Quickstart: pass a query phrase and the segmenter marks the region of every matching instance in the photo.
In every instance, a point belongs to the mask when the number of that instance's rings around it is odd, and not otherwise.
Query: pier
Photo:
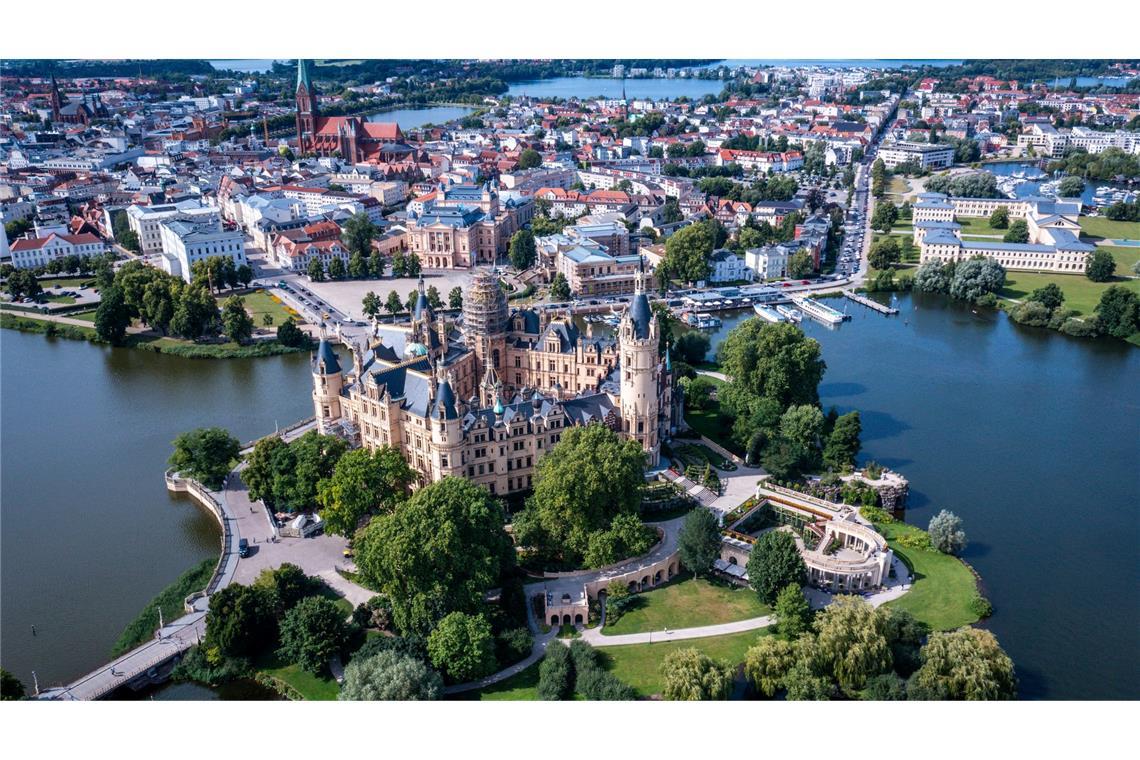
[[[792,295],[791,300],[801,312],[827,325],[836,325],[850,318],[850,316],[836,310],[818,301],[805,297]]]
[[[899,313],[899,309],[894,307],[885,305],[849,290],[845,290],[844,294],[848,299],[885,315],[894,315]]]

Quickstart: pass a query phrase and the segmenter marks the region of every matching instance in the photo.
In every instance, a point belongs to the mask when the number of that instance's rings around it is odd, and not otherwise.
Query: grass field
[[[911,191],[911,186],[908,180],[899,176],[891,176],[887,190],[887,194],[903,196]]]
[[[505,680],[485,688],[461,693],[449,698],[459,700],[500,701],[538,701],[537,689],[541,659],[524,670]]]
[[[600,660],[603,666],[621,680],[634,688],[641,697],[648,697],[660,693],[662,689],[660,666],[665,656],[676,650],[692,647],[713,658],[734,665],[742,663],[746,652],[760,636],[770,635],[771,628],[721,636],[647,644],[630,645],[599,648]]]
[[[694,627],[744,620],[770,614],[772,609],[760,602],[755,592],[749,589],[711,583],[686,574],[662,587],[637,595],[641,602],[639,606],[623,614],[614,625],[607,624],[602,632],[606,635],[613,635]]]
[[[1105,217],[1091,217],[1083,216],[1078,219],[1083,235],[1094,238],[1129,239],[1140,239],[1140,222],[1129,222],[1109,220]]]
[[[1115,274],[1119,276],[1131,276],[1134,274],[1132,269],[1135,264],[1140,258],[1140,246],[1098,246],[1098,250],[1107,251],[1112,255],[1116,264]]]
[[[875,526],[888,540],[892,550],[912,568],[916,579],[911,589],[899,599],[886,604],[906,610],[936,630],[949,630],[973,623],[979,618],[970,610],[970,603],[977,591],[975,579],[969,568],[955,557],[938,552],[912,549],[900,546],[897,539],[905,533],[919,531],[916,527],[897,522]]]
[[[1088,280],[1084,275],[1072,275],[1049,273],[1036,273],[1016,271],[1007,272],[1006,284],[1000,294],[1003,298],[1022,299],[1034,290],[1050,283],[1056,283],[1061,289],[1065,297],[1064,306],[1078,311],[1083,314],[1092,314],[1104,290],[1114,284],[1120,284],[1140,294],[1140,280],[1116,278],[1113,282],[1099,283]],[[1122,269],[1118,262],[1117,273],[1121,273]]]
[[[258,673],[280,681],[292,688],[306,701],[325,701],[336,700],[340,687],[327,671],[317,675],[309,673],[296,664],[285,664],[274,653],[259,662],[256,669]]]
[[[251,314],[255,327],[262,328],[264,315],[268,313],[272,316],[274,326],[279,325],[288,317],[293,317],[295,321],[301,321],[297,313],[282,303],[268,292],[263,290],[256,290],[240,296],[244,299],[246,311]],[[219,309],[230,294],[226,294],[217,296]]]
[[[86,311],[72,312],[65,315],[69,318],[77,319],[93,323],[95,318],[95,310],[88,310]]]
[[[961,231],[964,236],[997,236],[999,239],[1005,235],[1008,229],[995,229],[990,226],[988,217],[958,217],[954,220],[962,227]]]
[[[83,277],[61,277],[50,279],[42,279],[39,281],[42,288],[46,289],[56,287],[68,289],[78,289],[81,285],[94,286],[94,279],[88,275]]]

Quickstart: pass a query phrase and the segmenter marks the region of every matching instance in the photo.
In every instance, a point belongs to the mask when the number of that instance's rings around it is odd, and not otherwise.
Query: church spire
[[[302,88],[311,92],[311,83],[307,66],[305,59],[298,59],[298,66],[297,87],[298,91]]]

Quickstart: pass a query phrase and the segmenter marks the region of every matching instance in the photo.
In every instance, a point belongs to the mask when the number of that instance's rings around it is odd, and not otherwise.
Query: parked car
[[[248,557],[250,553],[248,540],[243,538],[244,539],[240,539],[238,549],[239,557],[244,558]]]

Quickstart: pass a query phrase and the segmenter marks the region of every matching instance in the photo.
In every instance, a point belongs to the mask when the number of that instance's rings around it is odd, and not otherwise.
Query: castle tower
[[[298,71],[297,84],[295,92],[296,112],[296,125],[298,152],[302,153],[306,152],[306,143],[312,141],[315,134],[315,121],[318,115],[316,96],[309,75],[305,59],[298,59]]]
[[[442,360],[436,366],[437,385],[430,414],[431,436],[431,456],[432,480],[437,480],[443,477],[462,474],[462,425],[449,373],[444,370]]]
[[[484,408],[490,408],[498,405],[501,409],[501,401],[500,394],[502,386],[495,370],[490,356],[487,356],[484,365],[484,372],[480,387],[480,405]]]
[[[659,418],[660,363],[658,357],[659,325],[644,291],[644,271],[642,267],[635,278],[635,293],[632,303],[623,316],[618,331],[621,379],[620,386],[620,401],[623,432],[643,445],[650,466],[657,466],[660,451]]]
[[[320,342],[312,363],[314,412],[318,425],[318,431],[322,434],[332,434],[333,428],[342,415],[340,394],[343,386],[343,375],[335,351],[327,339],[322,325]]]
[[[507,376],[507,366],[506,346],[509,312],[506,296],[499,284],[497,275],[493,271],[484,269],[476,272],[463,300],[464,334],[468,346],[475,352],[478,364],[486,369],[489,365],[501,379]]]

